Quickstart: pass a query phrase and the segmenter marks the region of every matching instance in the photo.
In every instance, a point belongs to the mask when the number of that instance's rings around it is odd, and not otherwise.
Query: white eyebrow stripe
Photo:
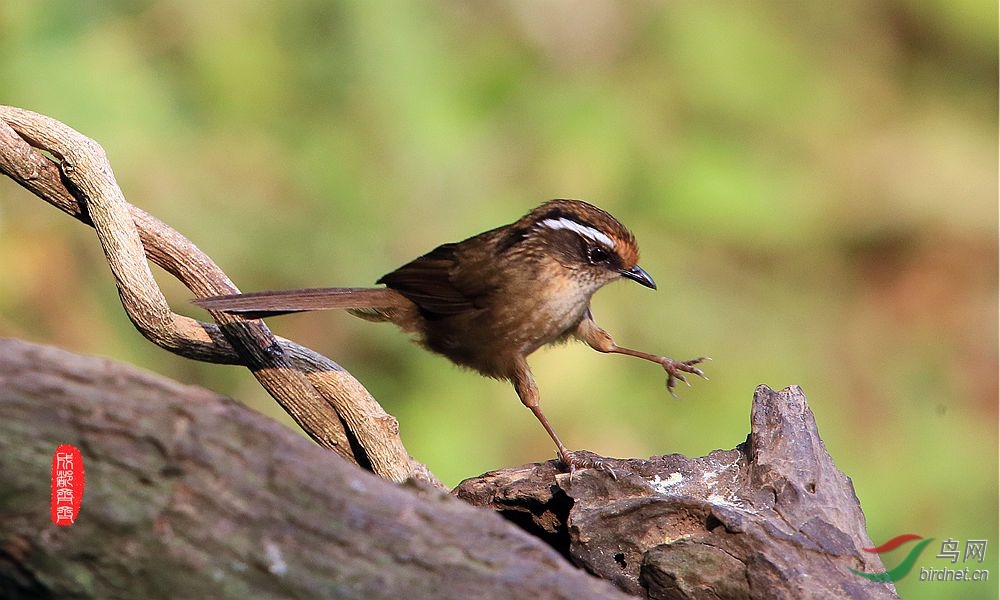
[[[610,249],[614,249],[616,245],[614,240],[595,228],[585,225],[579,223],[564,217],[561,217],[557,219],[551,218],[543,220],[539,224],[544,227],[555,230],[561,229],[570,230],[591,240],[604,245]]]

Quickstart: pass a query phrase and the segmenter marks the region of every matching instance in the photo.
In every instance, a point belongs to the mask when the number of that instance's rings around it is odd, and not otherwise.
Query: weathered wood
[[[40,198],[95,229],[116,282],[125,312],[138,330],[159,347],[196,360],[244,365],[315,442],[392,481],[402,481],[412,476],[436,483],[436,479],[424,466],[412,461],[402,444],[397,423],[353,376],[329,359],[299,345],[273,335],[265,323],[219,312],[213,313],[218,325],[200,321],[172,312],[151,273],[146,257],[165,269],[200,298],[239,291],[211,258],[183,236],[151,215],[126,202],[101,145],[55,119],[23,109],[0,105],[0,171]]]
[[[78,356],[56,349],[0,338],[0,598],[566,598],[627,598],[620,591],[572,566],[549,547],[489,511],[472,507],[426,484],[398,486],[351,465],[300,436],[234,402],[195,387],[177,384],[111,361]],[[64,442],[81,449],[86,472],[86,488],[79,517],[71,527],[56,527],[49,518],[50,470],[53,450]]]
[[[604,459],[609,471],[581,470],[570,477],[551,462],[494,472],[462,483],[457,495],[475,504],[492,507],[535,537],[518,530],[493,514],[466,506],[441,492],[424,487],[398,487],[350,465],[240,405],[194,387],[184,386],[114,363],[7,339],[0,342],[0,597],[287,597],[384,598],[391,597],[564,598],[621,597],[615,590],[569,565],[559,554],[634,595],[661,598],[896,598],[892,584],[870,582],[847,570],[884,571],[877,555],[860,551],[872,545],[850,480],[836,468],[818,435],[814,419],[799,388],[775,392],[763,386],[755,393],[750,437],[736,448],[693,459],[672,455],[642,460]],[[87,488],[78,522],[59,529],[48,520],[49,471],[52,452],[61,442],[79,446],[86,462]]]
[[[786,598],[861,599],[898,597],[892,584],[871,582],[849,571],[848,567],[869,572],[884,572],[877,555],[860,550],[873,546],[866,531],[865,520],[849,478],[838,470],[819,437],[816,424],[802,391],[796,386],[777,392],[761,385],[754,395],[750,436],[734,450],[719,450],[700,458],[671,455],[642,460],[603,459],[609,472],[589,470],[570,475],[559,473],[552,463],[502,470],[462,482],[455,493],[473,504],[492,507],[523,527],[546,540],[575,563],[631,593],[652,598]]]

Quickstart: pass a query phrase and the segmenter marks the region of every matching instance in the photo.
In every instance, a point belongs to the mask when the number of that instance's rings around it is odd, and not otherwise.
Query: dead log
[[[818,435],[813,417],[799,388],[775,392],[763,386],[755,394],[750,437],[735,449],[693,459],[672,455],[643,460],[605,459],[608,469],[563,473],[551,462],[494,472],[465,482],[456,490],[462,499],[494,509],[528,533],[487,511],[476,510],[435,489],[415,484],[401,486],[379,479],[233,401],[105,360],[81,357],[59,350],[0,338],[0,598],[330,597],[335,598],[622,598],[622,593],[571,565],[565,559],[635,595],[653,598],[896,598],[892,584],[870,582],[848,571],[883,572],[877,555],[860,551],[872,545],[850,480],[836,469]],[[54,448],[63,442],[82,449],[87,483],[80,516],[71,527],[56,527],[49,519],[50,467]]]
[[[796,386],[777,392],[761,385],[754,395],[749,438],[733,450],[719,450],[699,459],[670,455],[643,460],[604,459],[607,471],[586,470],[571,476],[558,472],[552,463],[500,470],[461,483],[455,493],[478,506],[489,506],[553,546],[574,563],[636,595],[659,599],[726,598],[850,599],[897,598],[893,584],[868,581],[847,569],[876,573],[885,571],[877,555],[861,549],[872,546],[851,480],[836,467],[819,436],[815,420],[802,391]]]
[[[77,356],[57,349],[0,338],[0,598],[512,598],[628,598],[622,592],[572,566],[549,547],[489,511],[473,508],[440,490],[417,484],[397,485],[373,475],[237,403],[195,387],[181,385],[112,361]],[[63,443],[78,446],[84,459],[86,484],[79,517],[72,526],[58,527],[49,520],[50,470],[54,448]]]

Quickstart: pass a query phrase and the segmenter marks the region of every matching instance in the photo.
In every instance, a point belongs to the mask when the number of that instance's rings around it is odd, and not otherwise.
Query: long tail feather
[[[387,288],[311,288],[294,290],[268,291],[195,299],[191,302],[205,309],[240,314],[249,318],[262,318],[297,312],[334,309],[387,309],[399,307],[405,300],[399,293]]]

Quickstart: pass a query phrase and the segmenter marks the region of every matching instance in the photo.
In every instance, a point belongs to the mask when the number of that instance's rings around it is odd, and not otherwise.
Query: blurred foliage
[[[244,289],[367,284],[423,251],[512,220],[549,197],[582,197],[609,209],[635,230],[659,293],[622,283],[597,294],[597,320],[624,344],[684,358],[708,353],[710,382],[696,381],[678,403],[666,395],[658,368],[574,346],[542,351],[532,358],[549,416],[569,445],[612,455],[702,454],[742,442],[754,386],[803,386],[830,451],[855,484],[876,543],[904,532],[954,539],[988,538],[994,581],[997,571],[997,7],[995,2],[926,0],[767,3],[566,1],[462,2],[64,2],[5,3],[0,9],[0,100],[61,119],[105,145],[127,197],[202,245]],[[154,349],[133,331],[122,311],[93,233],[5,181],[0,181],[0,333],[108,356],[228,394],[287,422],[249,375],[235,368],[195,364]],[[410,451],[450,483],[492,468],[553,457],[555,449],[507,385],[473,376],[415,348],[389,326],[373,326],[339,313],[274,319],[275,330],[327,354],[354,372],[400,421]],[[898,585],[906,597],[996,597],[997,585],[926,584],[912,575]],[[176,311],[206,317],[186,303],[190,294],[161,277]]]

